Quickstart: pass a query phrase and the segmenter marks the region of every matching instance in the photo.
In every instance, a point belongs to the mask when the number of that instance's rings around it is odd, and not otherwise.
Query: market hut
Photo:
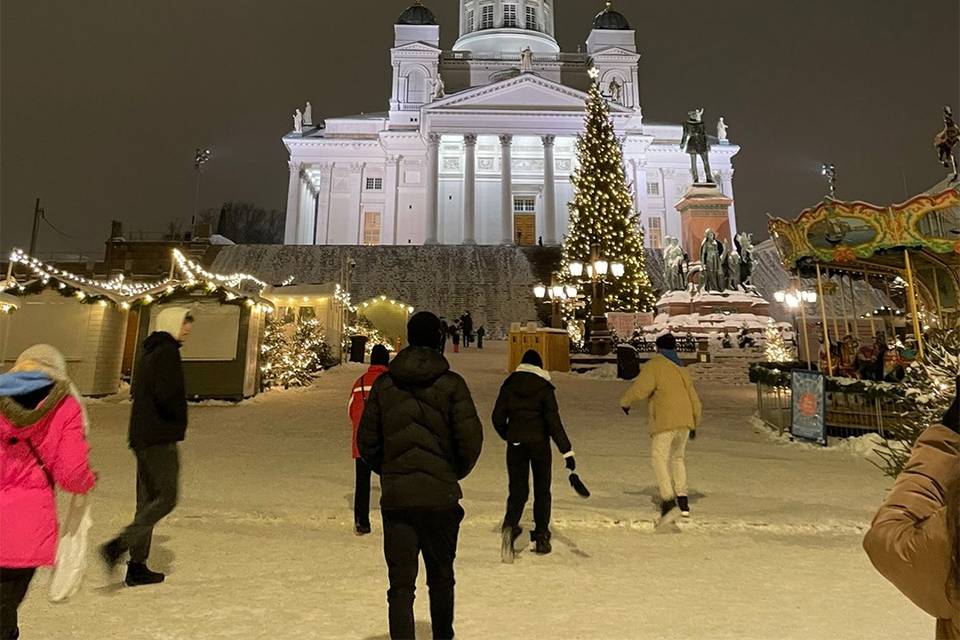
[[[346,319],[344,314],[349,309],[349,299],[342,296],[338,284],[307,284],[268,286],[262,291],[262,296],[276,307],[278,318],[289,322],[291,332],[298,323],[308,320],[317,320],[319,327],[332,350],[334,357],[339,360],[342,352],[342,330]]]
[[[388,298],[385,294],[357,304],[356,313],[358,320],[358,325],[363,324],[377,332],[389,345],[398,350],[406,344],[406,326],[410,316],[414,312],[414,307],[404,302]]]

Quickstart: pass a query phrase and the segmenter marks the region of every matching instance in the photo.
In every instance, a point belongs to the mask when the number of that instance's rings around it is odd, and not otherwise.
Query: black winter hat
[[[389,353],[386,347],[381,344],[377,344],[372,349],[370,359],[370,365],[378,365],[385,366],[389,364]]]
[[[677,344],[676,337],[672,334],[668,333],[657,338],[655,343],[658,350],[670,350],[672,351],[676,350]]]
[[[533,350],[529,350],[524,353],[522,358],[521,363],[531,365],[542,368],[543,366],[543,361],[541,355],[537,351]]]
[[[441,323],[439,318],[435,314],[424,311],[416,313],[407,323],[408,338],[408,342],[411,346],[420,347],[429,347],[439,350],[442,343]]]

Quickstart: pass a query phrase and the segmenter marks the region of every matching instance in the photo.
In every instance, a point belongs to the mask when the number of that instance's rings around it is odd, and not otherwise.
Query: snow
[[[624,384],[572,375],[555,375],[562,414],[577,454],[579,473],[594,495],[586,501],[574,495],[555,457],[554,554],[538,558],[525,550],[513,566],[500,564],[498,530],[507,492],[502,447],[488,420],[506,365],[506,345],[491,342],[487,351],[448,354],[452,367],[468,380],[486,426],[485,451],[475,472],[463,483],[466,513],[457,560],[457,632],[464,639],[550,638],[605,639],[752,639],[932,638],[934,624],[874,571],[859,544],[890,482],[866,460],[846,452],[778,444],[749,426],[756,399],[752,388],[701,387],[706,420],[688,453],[694,520],[682,523],[681,535],[654,535],[652,529],[654,486],[643,407],[624,417],[616,404]],[[151,564],[169,574],[166,584],[138,589],[116,588],[98,571],[91,572],[76,599],[56,607],[45,600],[46,574],[36,579],[21,612],[24,639],[189,640],[248,638],[386,638],[386,580],[378,514],[373,514],[374,536],[353,537],[351,504],[353,475],[346,404],[358,365],[324,373],[311,388],[268,393],[238,405],[193,407],[187,440],[182,449],[183,476],[181,506],[157,528]],[[93,498],[93,541],[104,541],[129,521],[134,507],[134,461],[125,444],[129,404],[91,403],[93,461],[101,479]],[[416,609],[421,638],[430,637],[427,592],[422,574]]]

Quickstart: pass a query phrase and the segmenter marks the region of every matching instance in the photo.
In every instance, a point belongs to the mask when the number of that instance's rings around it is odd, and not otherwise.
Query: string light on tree
[[[592,80],[587,103],[584,130],[577,138],[578,168],[572,178],[575,193],[570,205],[570,224],[562,246],[562,265],[556,278],[565,285],[580,284],[569,268],[571,264],[591,264],[598,255],[611,264],[622,265],[622,274],[602,289],[606,311],[639,312],[653,310],[656,299],[646,268],[643,236],[624,172],[622,146],[616,135],[606,99],[602,95],[598,84],[599,72],[591,67],[589,74]],[[591,308],[592,290],[582,288],[587,308]]]

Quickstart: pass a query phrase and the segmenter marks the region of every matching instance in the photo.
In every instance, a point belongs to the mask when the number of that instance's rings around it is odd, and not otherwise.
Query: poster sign
[[[821,373],[801,370],[793,370],[792,375],[792,421],[791,434],[795,437],[827,445],[827,439],[825,419],[826,410],[825,403],[826,398],[825,379]]]

